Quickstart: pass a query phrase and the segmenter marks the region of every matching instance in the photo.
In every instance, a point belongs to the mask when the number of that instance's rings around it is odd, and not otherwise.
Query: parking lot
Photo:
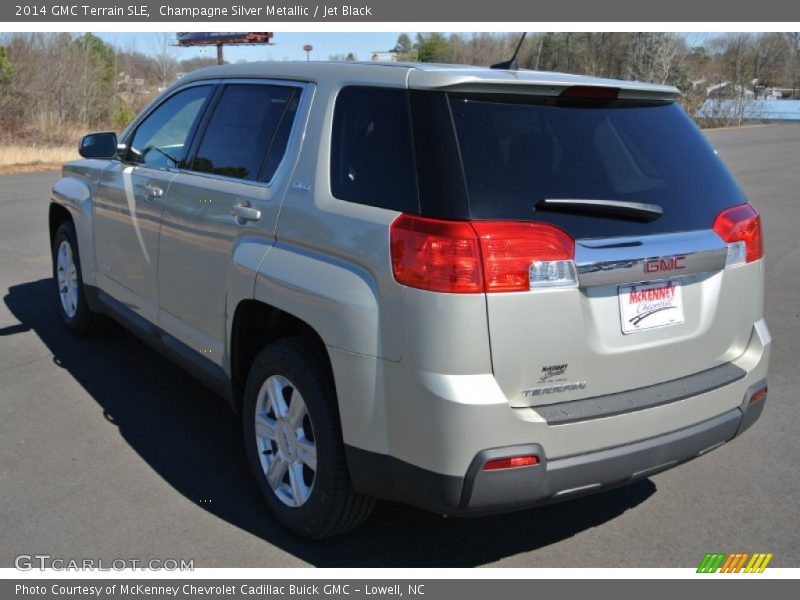
[[[779,125],[710,132],[709,136],[763,216],[767,260],[766,313],[774,339],[767,406],[759,423],[749,433],[703,458],[625,488],[563,504],[501,516],[469,520],[451,519],[396,504],[381,503],[366,527],[344,537],[313,543],[294,539],[271,522],[248,473],[240,441],[238,420],[224,402],[168,361],[120,329],[89,341],[72,339],[60,325],[52,296],[47,226],[48,194],[57,172],[0,176],[0,531],[0,567],[12,566],[17,554],[48,554],[69,559],[193,559],[195,567],[384,566],[642,567],[655,566],[694,567],[707,552],[774,552],[771,566],[800,567],[800,416],[798,410],[800,351],[800,126]]]

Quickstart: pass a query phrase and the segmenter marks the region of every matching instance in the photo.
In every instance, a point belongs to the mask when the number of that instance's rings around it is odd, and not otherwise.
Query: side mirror
[[[97,132],[84,135],[79,142],[79,153],[83,158],[98,159],[113,159],[117,153],[117,138],[115,132]]]

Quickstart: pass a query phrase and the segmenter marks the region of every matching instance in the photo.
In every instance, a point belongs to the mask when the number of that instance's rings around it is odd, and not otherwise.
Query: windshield
[[[725,207],[746,201],[744,196],[718,156],[679,106],[671,102],[632,103],[620,100],[596,102],[543,98],[449,95],[449,100],[466,182],[471,219],[543,220],[558,225],[576,237],[627,235],[710,228],[716,214]],[[559,209],[547,208],[546,199],[603,200],[643,203],[660,206],[664,213],[650,223],[628,222],[613,215],[584,214],[578,204],[561,203]]]

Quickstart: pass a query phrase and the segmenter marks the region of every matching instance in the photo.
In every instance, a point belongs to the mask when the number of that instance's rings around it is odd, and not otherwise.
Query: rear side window
[[[334,115],[331,154],[331,188],[334,196],[343,200],[405,212],[418,212],[419,206],[407,90],[373,87],[351,86],[342,89],[337,97]]]
[[[622,101],[562,105],[550,99],[506,98],[500,102],[485,96],[452,96],[450,102],[466,181],[471,219],[543,220],[561,227],[576,238],[663,232],[710,228],[718,211],[745,201],[744,196],[718,156],[680,108],[674,103],[633,104]],[[664,215],[649,224],[584,214],[560,214],[535,208],[543,199],[608,199],[661,205]]]
[[[265,85],[235,85],[226,86],[214,110],[199,147],[191,168],[196,171],[242,179],[269,181],[283,156],[296,109],[299,91],[296,87]],[[269,156],[273,157],[271,161],[264,160]]]

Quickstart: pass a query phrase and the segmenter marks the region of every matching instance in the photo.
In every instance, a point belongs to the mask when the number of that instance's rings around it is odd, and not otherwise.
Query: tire
[[[65,221],[58,228],[53,238],[52,247],[53,278],[56,304],[62,321],[69,332],[78,336],[84,336],[105,328],[106,321],[103,316],[90,310],[87,302],[83,281],[76,235],[73,221]]]
[[[346,463],[336,396],[331,374],[314,343],[304,338],[290,338],[271,343],[258,354],[249,372],[243,400],[243,429],[248,462],[270,512],[281,525],[296,535],[310,539],[320,539],[341,534],[360,526],[371,515],[376,499],[356,492],[352,487]],[[271,484],[267,471],[272,473]]]

